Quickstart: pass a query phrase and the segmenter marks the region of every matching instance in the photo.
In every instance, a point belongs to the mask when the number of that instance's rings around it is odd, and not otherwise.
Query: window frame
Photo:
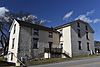
[[[78,22],[77,22],[77,27],[81,28],[80,27],[80,23]]]
[[[90,45],[88,41],[87,44],[87,51],[90,51]]]
[[[78,41],[78,49],[81,50],[82,50],[82,42],[80,41]]]
[[[14,49],[15,39],[14,37],[12,40],[12,49]]]
[[[89,34],[90,33],[86,32],[86,39],[89,40]]]
[[[16,24],[14,24],[14,29],[13,34],[15,34],[16,30]]]
[[[11,62],[13,59],[13,53],[11,53]]]
[[[39,29],[34,29],[33,31],[33,35],[39,36]]]
[[[81,37],[81,30],[79,29],[77,29],[77,34],[80,39]]]
[[[49,32],[49,38],[53,38],[53,32]]]
[[[33,44],[32,48],[34,49],[38,49],[38,44],[39,38],[33,38]]]

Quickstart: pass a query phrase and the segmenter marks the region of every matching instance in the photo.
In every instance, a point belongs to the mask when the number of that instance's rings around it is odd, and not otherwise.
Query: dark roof
[[[53,28],[51,28],[44,26],[36,24],[34,24],[32,23],[19,20],[16,20],[20,25],[21,26],[29,27],[41,30],[44,30],[52,32],[59,33],[58,31],[57,31]]]
[[[89,26],[89,27],[92,31],[94,34],[94,31],[90,25],[88,25],[90,24],[79,19],[68,23],[66,23],[62,25],[56,26],[55,29],[58,29],[63,28],[69,26],[71,26],[72,23],[81,22]]]

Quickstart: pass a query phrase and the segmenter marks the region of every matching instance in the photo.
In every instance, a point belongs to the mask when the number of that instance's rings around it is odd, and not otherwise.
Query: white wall
[[[60,43],[63,43],[63,53],[66,52],[71,58],[72,56],[72,52],[71,39],[71,26],[67,26],[69,27],[64,27],[62,30],[63,34],[61,35],[63,35],[60,40]],[[60,30],[59,28],[58,32]],[[64,59],[64,56],[63,57]]]
[[[20,28],[19,23],[15,20],[14,20],[12,25],[10,29],[10,34],[9,45],[9,50],[8,48],[9,53],[8,51],[9,56],[8,54],[7,60],[9,62],[10,62],[16,63],[17,61],[17,57],[16,59],[17,55],[18,46],[19,36],[19,32]],[[14,47],[12,50],[12,42],[13,38],[15,38]],[[12,62],[11,60],[11,54],[9,54],[10,53],[12,52],[13,53],[14,53],[13,58]],[[15,34],[13,34],[14,30],[14,26],[16,23],[16,29]]]

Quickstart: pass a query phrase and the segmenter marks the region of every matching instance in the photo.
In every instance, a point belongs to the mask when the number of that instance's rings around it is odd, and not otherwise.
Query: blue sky
[[[50,22],[46,22],[45,25],[50,26],[56,26],[61,24],[66,23],[70,21],[72,21],[78,18],[78,19],[82,19],[83,20],[88,21],[93,28],[95,32],[94,35],[94,39],[96,40],[100,40],[100,34],[99,36],[100,32],[99,28],[100,24],[100,2],[99,2],[100,0],[0,0],[0,7],[4,7],[10,11],[15,12],[23,11],[24,12],[28,12],[38,17],[39,18],[45,19],[49,21],[52,21]]]

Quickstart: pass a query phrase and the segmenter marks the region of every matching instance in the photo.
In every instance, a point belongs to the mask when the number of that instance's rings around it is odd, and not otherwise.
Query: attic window
[[[15,34],[16,30],[16,23],[14,26],[14,30],[13,34]]]

